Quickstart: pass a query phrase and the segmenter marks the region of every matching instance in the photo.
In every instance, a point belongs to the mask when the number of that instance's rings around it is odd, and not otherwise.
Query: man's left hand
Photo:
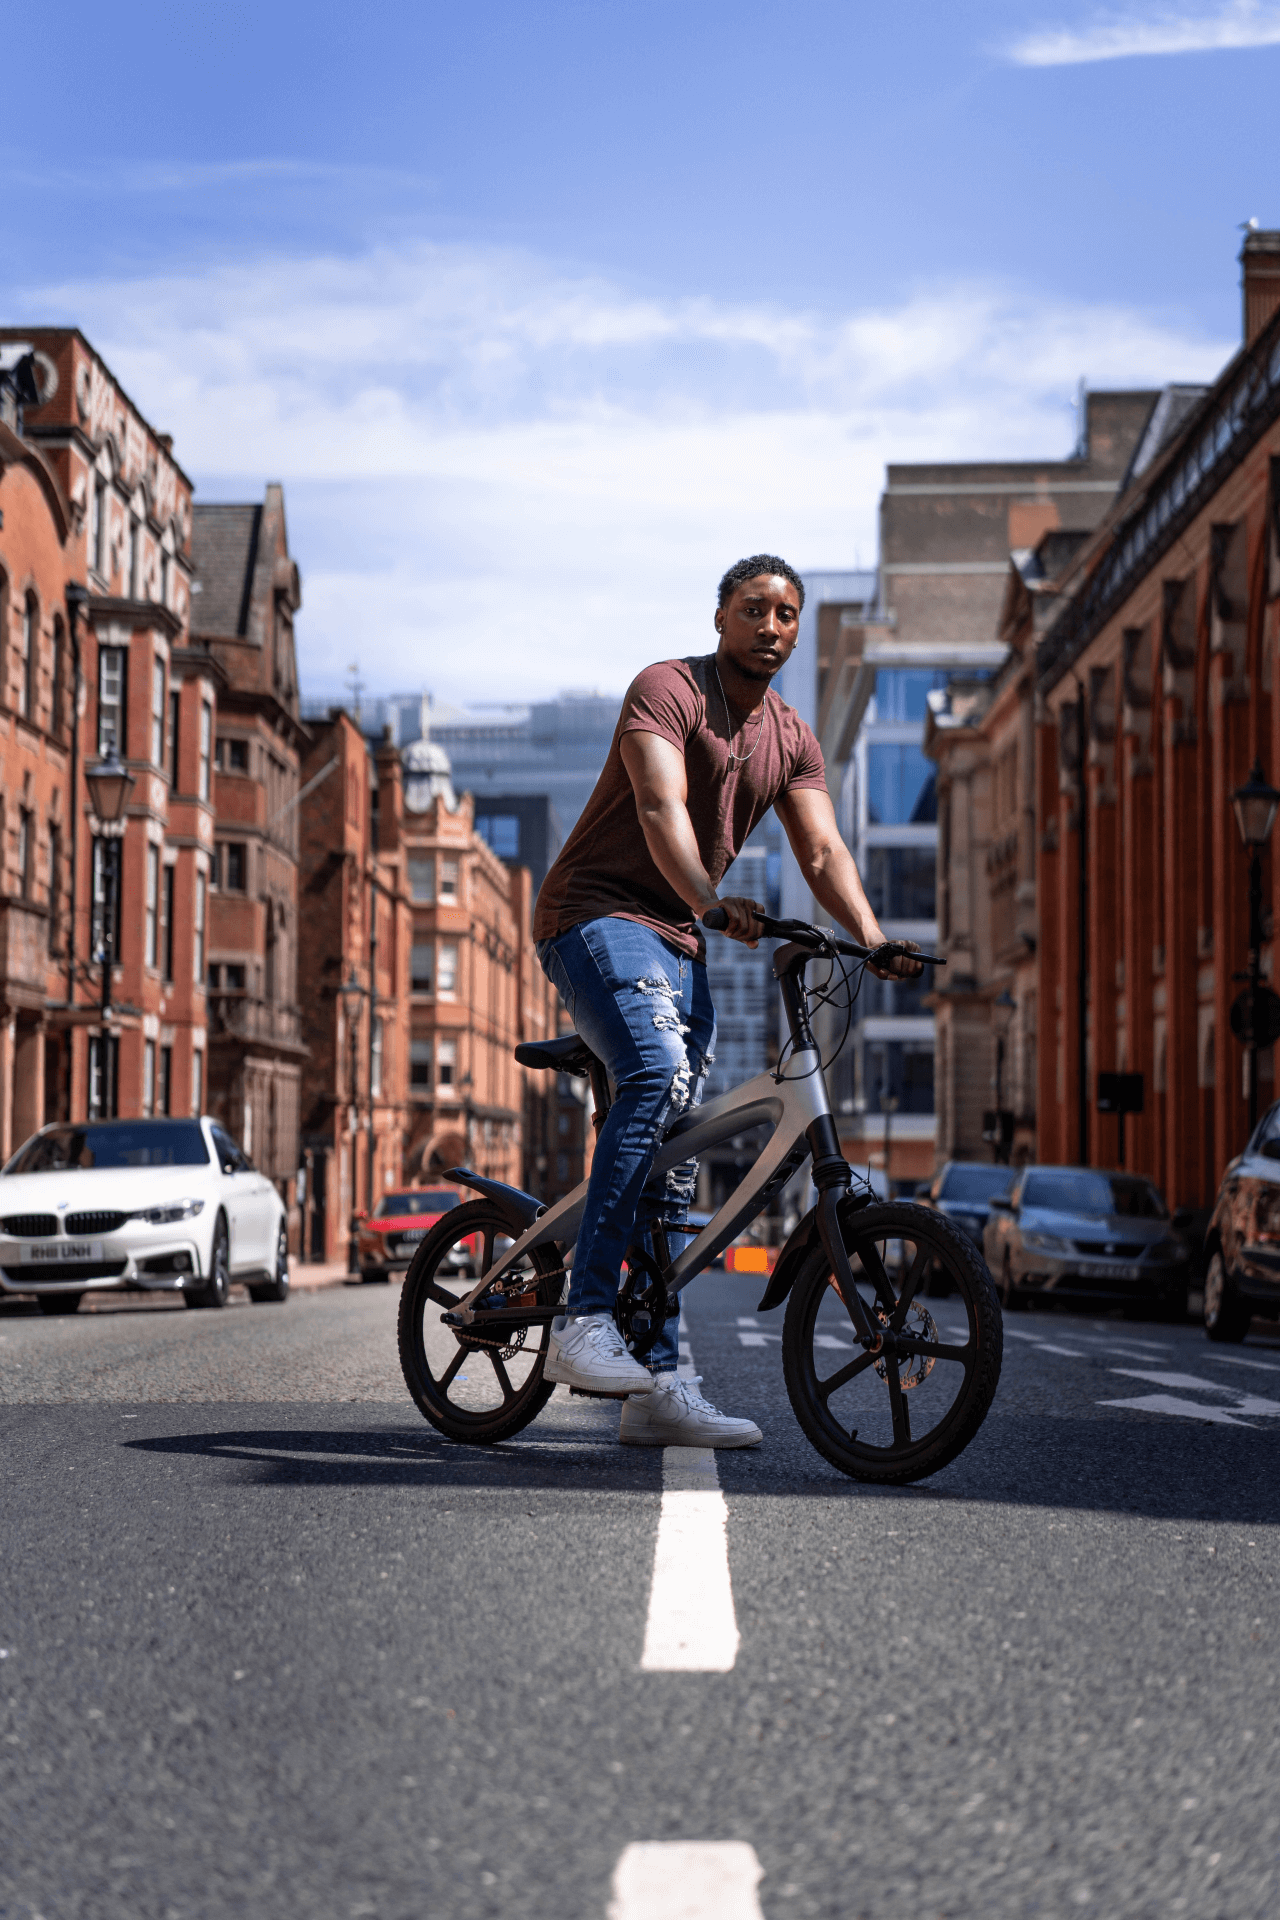
[[[887,957],[883,963],[869,962],[870,971],[879,979],[913,980],[920,977],[924,970],[923,963],[911,957],[911,953],[920,951],[919,942],[912,940],[893,942],[912,951]]]

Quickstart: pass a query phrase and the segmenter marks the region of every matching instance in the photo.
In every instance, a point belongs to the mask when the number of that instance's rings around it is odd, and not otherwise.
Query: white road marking
[[[1006,1321],[1004,1328],[1004,1333],[1006,1337],[1028,1341],[1036,1345],[1040,1344],[1040,1336],[1027,1333],[1009,1326]]]
[[[740,1328],[754,1329],[758,1327],[758,1322],[755,1316],[738,1316],[736,1319],[736,1325]]]
[[[1040,1342],[1038,1350],[1048,1352],[1066,1357],[1081,1358],[1086,1356],[1075,1350],[1046,1342]]]
[[[1202,1357],[1217,1363],[1257,1370],[1280,1372],[1280,1367],[1274,1363],[1265,1363],[1236,1356],[1208,1352]]]
[[[728,1672],[734,1666],[739,1643],[727,1548],[727,1507],[719,1486],[714,1449],[670,1447],[663,1450],[663,1490],[641,1668],[646,1671]],[[682,1343],[680,1375],[693,1376],[692,1355]]]
[[[781,1335],[765,1331],[753,1332],[740,1330],[737,1335],[741,1346],[745,1348],[766,1348],[771,1343],[781,1343]],[[816,1343],[821,1345],[821,1337]]]
[[[1234,1415],[1220,1408],[1208,1406],[1177,1398],[1168,1394],[1154,1394],[1128,1399],[1104,1400],[1096,1404],[1108,1406],[1181,1416],[1208,1422],[1250,1427],[1251,1423],[1237,1419]]]
[[[1232,1411],[1267,1416],[1280,1416],[1280,1401],[1272,1400],[1246,1393],[1233,1385],[1182,1373],[1121,1368],[1111,1368],[1111,1372],[1169,1387],[1212,1392],[1231,1396],[1235,1403]]]
[[[614,1872],[607,1920],[764,1920],[756,1890],[763,1873],[754,1848],[743,1842],[675,1842],[633,1843],[624,1849]]]

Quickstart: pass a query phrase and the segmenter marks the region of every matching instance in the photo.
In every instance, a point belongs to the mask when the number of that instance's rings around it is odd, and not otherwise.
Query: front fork
[[[817,1190],[816,1216],[819,1235],[833,1275],[837,1290],[863,1347],[871,1353],[879,1353],[885,1345],[885,1327],[873,1322],[858,1290],[843,1239],[841,1212],[849,1210],[851,1181],[850,1167],[842,1155],[833,1118],[829,1113],[816,1118],[806,1131],[813,1154],[812,1176]]]

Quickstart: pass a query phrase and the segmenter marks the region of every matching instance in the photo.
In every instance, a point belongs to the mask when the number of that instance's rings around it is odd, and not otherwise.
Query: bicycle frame
[[[792,943],[775,953],[774,964],[794,1047],[781,1070],[765,1073],[709,1103],[680,1116],[667,1130],[653,1166],[659,1174],[762,1123],[773,1129],[751,1169],[705,1227],[663,1273],[668,1288],[678,1292],[727,1247],[812,1153],[818,1196],[818,1230],[843,1301],[864,1345],[874,1351],[882,1344],[882,1329],[871,1321],[856,1286],[843,1243],[837,1209],[851,1187],[851,1170],[841,1153],[821,1059],[810,1029],[804,971],[813,951]],[[586,1181],[537,1217],[448,1315],[452,1325],[470,1324],[476,1300],[528,1252],[549,1242],[573,1243],[585,1209]]]

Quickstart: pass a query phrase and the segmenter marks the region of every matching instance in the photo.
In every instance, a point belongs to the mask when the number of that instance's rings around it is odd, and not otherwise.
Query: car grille
[[[41,1264],[37,1269],[27,1266],[3,1268],[6,1277],[24,1291],[37,1291],[44,1282],[86,1280],[115,1277],[123,1273],[127,1264],[124,1259],[112,1262],[72,1262]]]
[[[66,1232],[73,1237],[80,1237],[114,1232],[123,1226],[130,1217],[125,1211],[83,1211],[67,1217]]]
[[[0,1219],[0,1229],[12,1236],[26,1238],[39,1238],[52,1237],[58,1233],[57,1217],[49,1214],[16,1214]]]
[[[1120,1242],[1102,1243],[1094,1241],[1076,1241],[1074,1245],[1077,1252],[1085,1256],[1101,1259],[1113,1259],[1134,1258],[1140,1256],[1145,1248],[1146,1242]]]

